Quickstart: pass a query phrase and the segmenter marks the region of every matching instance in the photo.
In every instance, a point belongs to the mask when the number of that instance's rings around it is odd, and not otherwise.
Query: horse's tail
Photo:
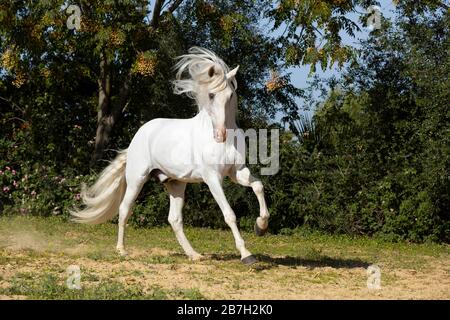
[[[73,221],[90,224],[97,224],[108,221],[117,215],[120,204],[124,196],[126,189],[125,169],[127,158],[127,150],[122,150],[109,166],[104,169],[97,180],[94,185],[87,189],[83,183],[82,187],[81,196],[86,208],[80,211],[76,210],[71,211],[71,215],[73,216]]]

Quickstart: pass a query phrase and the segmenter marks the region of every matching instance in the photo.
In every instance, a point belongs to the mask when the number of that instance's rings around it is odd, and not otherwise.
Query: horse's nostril
[[[220,142],[224,142],[226,139],[227,133],[225,128],[222,128],[217,130],[218,134],[218,139]]]
[[[215,129],[214,132],[214,139],[218,142],[223,142],[225,141],[227,136],[227,132],[225,128],[221,128],[219,129]]]

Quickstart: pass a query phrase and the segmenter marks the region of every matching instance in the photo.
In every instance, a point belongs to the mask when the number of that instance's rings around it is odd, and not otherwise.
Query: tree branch
[[[151,25],[154,29],[156,29],[159,23],[160,14],[164,3],[164,0],[156,0],[155,5],[153,10],[153,14],[152,18]]]
[[[171,5],[168,10],[171,14],[180,6],[183,1],[184,0],[175,0]]]
[[[130,69],[123,82],[123,86],[121,87],[119,92],[118,94],[118,98],[112,106],[112,113],[115,118],[118,118],[121,113],[125,110],[129,103],[129,99],[131,88],[132,73]]]
[[[446,5],[445,2],[442,2],[438,5],[445,10],[448,10],[449,8],[450,7]]]
[[[23,114],[25,113],[24,109],[23,109],[20,107],[14,102],[9,99],[5,98],[0,96],[0,99],[8,103],[12,106],[18,110]]]

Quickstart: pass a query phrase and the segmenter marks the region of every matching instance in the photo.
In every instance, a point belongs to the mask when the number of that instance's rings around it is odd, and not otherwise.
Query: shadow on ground
[[[259,262],[266,264],[263,269],[270,269],[277,266],[286,266],[294,268],[299,267],[304,267],[312,269],[321,267],[344,268],[348,269],[355,268],[367,268],[371,263],[358,259],[346,259],[334,258],[326,256],[322,256],[312,259],[300,257],[287,256],[281,257],[273,257],[263,254],[256,254],[255,256]],[[211,254],[210,259],[218,261],[224,261],[239,260],[240,256],[233,254]]]

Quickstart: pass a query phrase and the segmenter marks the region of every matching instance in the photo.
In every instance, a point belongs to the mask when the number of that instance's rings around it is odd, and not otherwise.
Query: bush
[[[0,170],[0,185],[3,191],[0,195],[0,199],[1,203],[0,210],[5,213],[11,214],[34,215],[67,215],[69,209],[76,205],[80,205],[81,201],[80,193],[80,185],[83,181],[90,182],[93,180],[88,176],[59,175],[49,168],[36,165],[30,169],[24,166],[14,168],[7,166]]]

